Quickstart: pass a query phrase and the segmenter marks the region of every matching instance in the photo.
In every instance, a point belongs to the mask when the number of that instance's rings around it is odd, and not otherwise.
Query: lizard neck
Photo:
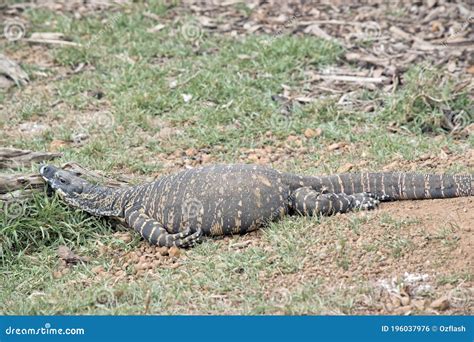
[[[69,204],[80,209],[97,216],[120,217],[124,217],[124,208],[128,198],[128,194],[132,188],[128,187],[124,188],[115,188],[90,184],[85,188],[83,192],[73,197],[65,197],[64,200]]]

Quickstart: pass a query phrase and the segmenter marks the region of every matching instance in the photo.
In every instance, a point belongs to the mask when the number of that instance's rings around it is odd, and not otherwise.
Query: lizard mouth
[[[40,168],[39,172],[43,179],[44,179],[47,181],[49,181],[53,179],[55,174],[57,170],[56,168],[50,165],[42,165]]]

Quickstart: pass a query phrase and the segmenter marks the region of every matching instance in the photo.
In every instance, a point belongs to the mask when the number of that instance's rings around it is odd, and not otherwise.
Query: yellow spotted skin
[[[161,178],[154,182],[123,189],[115,189],[91,185],[80,178],[70,175],[68,180],[71,187],[79,190],[75,192],[62,189],[54,181],[56,173],[67,178],[67,172],[50,166],[42,170],[43,176],[61,195],[67,203],[96,215],[119,217],[151,243],[163,246],[189,247],[196,243],[203,235],[214,236],[245,233],[256,229],[271,221],[293,214],[310,215],[328,215],[358,209],[373,209],[381,201],[472,196],[473,175],[438,175],[407,173],[365,173],[324,176],[303,176],[281,172],[267,167],[244,164],[217,165],[187,170]]]

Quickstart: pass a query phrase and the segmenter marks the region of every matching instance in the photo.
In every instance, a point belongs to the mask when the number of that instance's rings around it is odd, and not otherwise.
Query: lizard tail
[[[418,199],[441,198],[448,198],[474,195],[474,175],[421,174],[415,173],[347,173],[345,174],[338,174],[329,176],[315,177],[310,176],[296,177],[292,183],[293,187],[309,186],[318,191],[325,190],[330,192],[352,194],[364,192],[371,192],[382,200]]]

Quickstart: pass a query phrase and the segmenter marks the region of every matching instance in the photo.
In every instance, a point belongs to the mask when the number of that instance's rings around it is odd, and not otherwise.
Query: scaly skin
[[[271,221],[293,214],[312,215],[328,215],[358,209],[373,209],[382,201],[407,199],[446,198],[472,195],[472,176],[428,175],[409,173],[371,173],[345,174],[317,177],[282,173],[270,168],[253,165],[216,165],[183,171],[173,175],[163,177],[154,182],[128,188],[117,189],[92,185],[72,173],[49,166],[43,166],[40,171],[44,179],[71,205],[95,215],[117,217],[122,219],[151,243],[163,246],[189,246],[198,241],[203,234],[212,236],[245,233],[256,229]]]

